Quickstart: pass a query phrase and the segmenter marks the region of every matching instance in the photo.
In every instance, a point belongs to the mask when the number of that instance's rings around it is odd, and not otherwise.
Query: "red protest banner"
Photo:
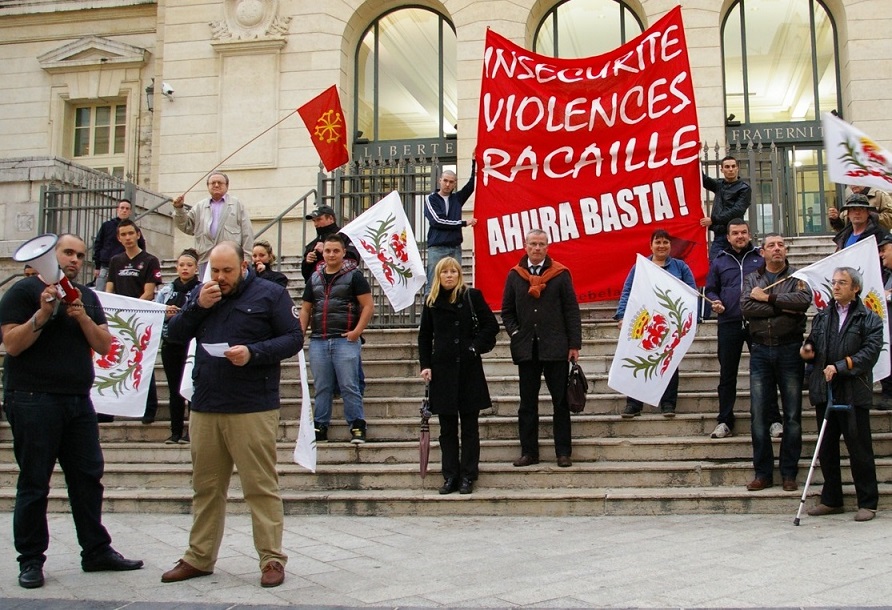
[[[701,283],[708,269],[705,231],[698,222],[702,218],[698,128],[690,70],[680,8],[676,7],[640,36],[606,55],[580,59],[557,59],[530,52],[487,30],[480,103],[477,149],[482,170],[478,172],[475,209],[475,283],[493,307],[501,308],[501,295],[508,270],[524,256],[524,235],[534,227],[549,233],[549,255],[570,268],[579,302],[618,299],[627,274],[636,261],[636,253],[650,254],[650,234],[659,227],[673,235],[673,256],[685,259]]]
[[[346,124],[340,102],[337,88],[333,85],[322,93],[299,108],[298,112],[303,120],[309,132],[313,143],[327,171],[332,171],[349,161],[349,154],[346,146],[347,138]]]

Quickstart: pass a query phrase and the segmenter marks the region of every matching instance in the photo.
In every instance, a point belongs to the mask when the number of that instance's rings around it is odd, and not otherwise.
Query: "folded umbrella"
[[[425,384],[425,395],[420,409],[421,421],[419,441],[420,476],[423,480],[427,473],[430,450],[430,440],[429,421],[431,414],[429,407],[429,384]]]

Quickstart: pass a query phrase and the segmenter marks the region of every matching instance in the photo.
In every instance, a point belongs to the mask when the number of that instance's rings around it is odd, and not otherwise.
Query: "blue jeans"
[[[107,263],[100,266],[98,275],[95,280],[95,290],[99,292],[105,292],[105,289],[108,278],[109,267]]]
[[[429,292],[432,284],[434,274],[437,263],[444,258],[449,257],[455,258],[461,266],[462,260],[462,249],[460,244],[456,246],[429,246],[427,250],[426,277],[427,275],[427,292]]]
[[[360,389],[361,341],[350,341],[344,337],[327,339],[312,337],[309,346],[309,356],[311,369],[313,373],[315,398],[314,415],[315,422],[328,427],[331,419],[333,393],[338,386],[344,405],[344,414],[346,422],[351,425],[357,420],[364,420],[363,401]]]
[[[800,343],[793,343],[777,346],[769,346],[753,343],[751,347],[750,369],[751,401],[751,432],[753,447],[753,459],[756,478],[773,481],[774,460],[772,442],[769,432],[773,407],[779,390],[782,407],[784,430],[780,450],[780,471],[783,479],[796,479],[802,446],[801,411],[804,365],[799,353]]]
[[[22,566],[32,563],[43,565],[49,542],[49,535],[46,515],[51,474],[57,459],[64,473],[72,513],[82,557],[89,559],[107,552],[110,548],[111,538],[101,522],[104,462],[99,442],[97,417],[88,394],[84,396],[15,391],[5,393],[5,411],[13,433],[14,452],[19,468],[13,526],[15,547],[19,554],[18,560]]]

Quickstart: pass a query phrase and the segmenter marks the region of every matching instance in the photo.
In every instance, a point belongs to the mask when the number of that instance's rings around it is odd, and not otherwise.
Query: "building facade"
[[[566,57],[596,55],[631,39],[677,4],[666,0],[583,0],[445,1],[349,0],[314,2],[291,0],[0,0],[0,70],[8,92],[0,98],[0,160],[14,160],[0,174],[2,242],[15,243],[34,235],[26,216],[35,213],[35,192],[13,174],[18,159],[54,157],[129,179],[141,188],[173,197],[188,190],[187,204],[204,196],[204,175],[233,152],[221,168],[231,176],[230,190],[246,202],[257,227],[320,184],[318,159],[308,133],[294,110],[333,84],[338,86],[347,124],[353,172],[373,176],[407,158],[424,171],[452,164],[463,181],[475,147],[483,46],[487,27],[541,54]],[[741,146],[745,177],[753,177],[756,204],[751,212],[762,230],[780,230],[789,235],[825,232],[826,208],[838,198],[838,189],[825,178],[819,113],[833,111],[874,137],[881,146],[892,149],[892,123],[886,116],[892,96],[892,13],[888,0],[682,0],[702,141],[712,159]],[[302,243],[303,218],[296,210],[286,250],[297,253]],[[189,244],[189,237],[176,235],[173,250]]]

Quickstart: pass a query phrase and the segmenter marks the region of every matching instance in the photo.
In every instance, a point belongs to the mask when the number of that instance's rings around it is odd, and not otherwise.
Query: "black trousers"
[[[744,343],[749,348],[750,340],[748,331],[743,325],[741,320],[731,322],[719,323],[717,327],[718,357],[720,368],[720,377],[717,390],[719,406],[718,423],[725,423],[733,432],[735,421],[733,410],[736,402],[739,367]]]
[[[171,420],[170,427],[172,435],[183,436],[186,402],[179,392],[188,353],[188,345],[174,344],[164,341],[161,346],[161,356],[163,366],[168,383],[170,416]]]
[[[859,508],[876,509],[878,504],[878,488],[870,425],[870,413],[868,408],[855,407],[851,412],[830,411],[826,430],[818,453],[824,482],[821,494],[821,504],[832,507],[839,507],[844,505],[842,486],[839,437],[843,436],[849,453],[850,465]],[[816,405],[816,413],[819,427],[823,422],[826,405]],[[854,426],[848,419],[854,417]]]
[[[533,360],[518,363],[520,394],[520,403],[518,415],[519,434],[522,454],[538,459],[539,455],[538,440],[539,415],[538,408],[539,393],[543,376],[552,399],[553,407],[553,432],[556,456],[571,456],[571,430],[570,413],[566,397],[566,391],[569,368],[568,361],[540,361],[534,346]]]
[[[479,411],[438,415],[440,430],[439,440],[442,457],[442,472],[444,479],[455,478],[467,478],[471,480],[477,480],[479,472],[480,442],[479,431]],[[461,441],[459,445],[459,429]]]

